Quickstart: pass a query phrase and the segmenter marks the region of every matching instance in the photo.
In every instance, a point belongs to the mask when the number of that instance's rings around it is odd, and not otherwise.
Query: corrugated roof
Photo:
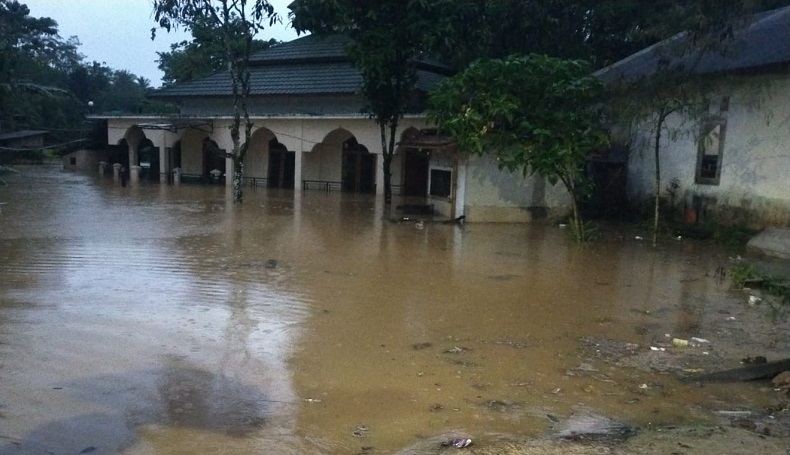
[[[790,6],[756,15],[753,20],[741,29],[736,31],[732,41],[719,50],[703,53],[699,50],[690,50],[688,34],[680,34],[656,44],[596,72],[595,75],[607,83],[628,82],[650,75],[665,67],[675,70],[686,71],[699,74],[745,70],[790,62]]]
[[[15,132],[0,134],[0,141],[19,139],[30,137],[40,136],[44,135],[49,132],[45,130],[21,130]]]

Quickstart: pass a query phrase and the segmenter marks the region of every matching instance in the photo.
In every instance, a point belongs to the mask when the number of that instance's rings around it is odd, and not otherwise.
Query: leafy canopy
[[[534,54],[527,56],[513,56],[503,59],[486,59],[477,61],[466,70],[441,82],[431,95],[429,115],[443,130],[457,138],[461,149],[475,154],[492,153],[496,155],[501,167],[527,175],[536,173],[548,179],[552,184],[561,179],[566,185],[582,178],[584,161],[590,153],[606,143],[606,137],[595,106],[604,90],[599,80],[589,75],[588,63],[577,60],[565,60]]]

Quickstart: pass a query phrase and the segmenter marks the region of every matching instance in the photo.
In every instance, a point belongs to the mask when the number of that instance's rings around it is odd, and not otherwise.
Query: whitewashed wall
[[[569,212],[570,198],[567,192],[561,184],[551,186],[542,178],[532,176],[525,178],[519,173],[499,171],[495,157],[489,155],[469,157],[467,166],[465,194],[465,212],[468,220],[474,222],[529,222],[537,219],[540,211],[533,208],[539,207],[547,210],[549,217],[563,216]]]
[[[660,154],[662,194],[666,196],[667,185],[673,178],[679,181],[679,204],[690,205],[695,197],[704,199],[704,214],[725,222],[745,223],[756,227],[766,225],[790,225],[790,75],[742,76],[738,78],[717,81],[710,99],[719,99],[723,96],[730,96],[729,110],[724,114],[727,121],[719,185],[695,184],[695,177],[700,129],[699,120],[675,115],[668,119],[669,130],[675,134],[663,134]],[[651,125],[644,125],[633,134],[629,159],[628,192],[632,203],[643,203],[652,197],[655,185],[654,132]]]

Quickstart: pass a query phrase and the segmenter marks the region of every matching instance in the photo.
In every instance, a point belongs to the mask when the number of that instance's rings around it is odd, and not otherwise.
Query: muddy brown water
[[[697,420],[693,407],[706,400],[758,406],[765,398],[758,388],[740,384],[713,386],[701,391],[658,374],[621,370],[604,363],[588,364],[580,349],[582,337],[611,338],[648,348],[658,333],[694,337],[706,319],[724,316],[689,311],[697,302],[729,298],[727,286],[711,277],[722,256],[688,240],[654,250],[631,237],[577,246],[557,226],[425,224],[388,222],[379,199],[367,195],[247,189],[244,206],[234,206],[225,188],[187,185],[122,187],[109,180],[63,172],[53,167],[24,167],[19,175],[4,175],[7,184],[0,191],[0,309],[0,453],[122,453],[131,454],[236,453],[321,454],[371,452],[393,453],[423,438],[454,432],[480,438],[503,434],[526,436],[547,434],[554,417],[568,416],[581,407],[642,426]],[[672,392],[640,394],[640,385],[660,382]]]

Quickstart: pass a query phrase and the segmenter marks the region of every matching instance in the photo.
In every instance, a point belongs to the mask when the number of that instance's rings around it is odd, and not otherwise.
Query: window
[[[703,123],[698,146],[698,153],[695,182],[701,184],[718,185],[720,180],[721,169],[726,127],[726,120],[722,119],[713,119]]]
[[[448,198],[451,197],[452,191],[452,173],[450,170],[438,169],[435,168],[430,170],[430,195],[435,196]]]
[[[703,123],[699,138],[697,162],[695,177],[695,183],[700,184],[718,185],[720,180],[726,128],[726,114],[729,110],[730,100],[729,96],[725,96],[719,99],[717,105],[711,106],[710,100],[707,100],[708,110],[711,115],[707,121]],[[719,112],[714,112],[717,107]]]
[[[76,166],[77,162],[77,158],[75,157],[69,157],[69,164],[72,166]]]

